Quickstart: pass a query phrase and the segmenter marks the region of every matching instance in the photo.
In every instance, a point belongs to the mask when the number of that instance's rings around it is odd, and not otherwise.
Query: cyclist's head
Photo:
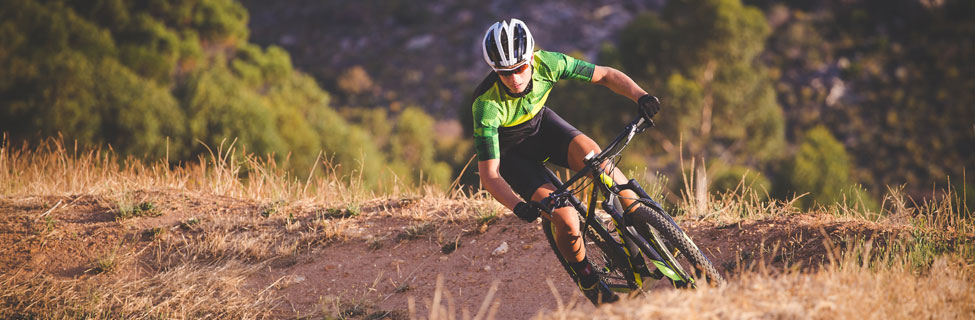
[[[533,53],[534,45],[534,41],[530,32],[525,23],[517,19],[512,19],[508,22],[502,21],[494,23],[486,32],[482,42],[482,48],[484,59],[494,71],[510,71],[514,70],[530,61]]]

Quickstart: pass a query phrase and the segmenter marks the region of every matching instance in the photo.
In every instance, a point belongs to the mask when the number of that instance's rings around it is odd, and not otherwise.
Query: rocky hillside
[[[616,32],[633,19],[635,13],[660,7],[663,1],[608,0],[600,1],[538,1],[527,7],[520,1],[507,0],[487,2],[463,0],[424,2],[389,0],[343,1],[303,1],[286,2],[242,1],[250,13],[251,40],[262,45],[279,45],[290,52],[296,66],[315,76],[326,89],[345,99],[346,104],[366,106],[384,106],[394,103],[415,104],[442,118],[456,118],[458,108],[464,106],[473,87],[489,70],[483,63],[479,40],[487,26],[495,21],[514,17],[530,22],[529,26],[540,48],[576,53],[593,60],[605,41],[611,41]],[[351,90],[339,83],[344,78],[354,78],[352,71],[357,66],[364,68],[372,85],[366,90]]]
[[[808,140],[833,140],[851,155],[839,164],[844,178],[837,190],[863,184],[866,202],[876,202],[889,185],[905,185],[910,194],[923,198],[932,183],[961,189],[972,182],[963,172],[971,170],[972,148],[958,148],[975,142],[971,108],[975,83],[963,76],[972,72],[972,4],[964,1],[906,1],[891,5],[885,1],[730,1],[716,0],[683,2],[622,0],[521,2],[506,0],[486,2],[456,0],[418,3],[398,0],[273,2],[245,0],[250,16],[251,40],[262,45],[280,45],[290,53],[297,67],[313,75],[334,97],[335,106],[384,108],[395,113],[412,104],[441,119],[468,119],[464,114],[472,87],[490,70],[482,62],[479,40],[488,24],[515,16],[528,22],[540,48],[565,52],[621,68],[674,106],[688,114],[668,112],[661,137],[655,138],[665,149],[646,153],[676,155],[676,139],[682,136],[686,152],[711,160],[720,157],[735,169],[757,172],[773,180],[776,198],[807,192],[822,197],[815,202],[839,201],[842,195],[803,186],[823,183],[794,181],[788,161]],[[570,100],[584,106],[610,101],[589,86],[567,85],[552,94],[552,103],[559,105],[570,123],[573,114],[588,120],[577,124],[587,134],[617,126],[618,120],[576,109],[566,110]],[[756,117],[752,109],[763,109],[770,137],[763,142],[756,135],[708,137],[712,119],[716,130],[735,132],[763,126],[739,121]],[[764,151],[728,152],[737,146],[727,141],[771,145]],[[714,101],[714,107],[727,109],[723,112],[696,112],[704,101]],[[647,164],[673,175],[675,161]],[[718,77],[707,76],[708,60],[716,61]],[[761,13],[754,15],[736,11],[742,4]],[[696,146],[719,146],[708,152],[695,152]],[[736,54],[737,50],[761,52],[758,56]],[[762,153],[756,160],[739,158]],[[752,42],[738,42],[749,37],[760,38]],[[811,176],[830,175],[826,169]],[[669,130],[666,125],[682,122]]]

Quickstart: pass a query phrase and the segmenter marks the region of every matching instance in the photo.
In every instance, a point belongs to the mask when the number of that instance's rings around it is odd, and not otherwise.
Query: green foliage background
[[[642,164],[666,172],[682,172],[678,155],[707,164],[713,192],[727,190],[743,179],[752,180],[780,199],[807,193],[797,204],[805,206],[846,201],[873,207],[888,187],[906,186],[909,193],[922,196],[927,186],[947,187],[949,179],[960,192],[972,177],[965,170],[975,168],[975,81],[975,42],[975,5],[970,1],[947,1],[933,6],[922,2],[856,1],[811,3],[800,1],[672,0],[661,11],[641,14],[619,33],[617,43],[607,43],[599,57],[584,57],[622,70],[661,99],[664,107],[657,119],[658,127],[649,133],[654,141],[639,158],[623,159],[632,167]],[[570,84],[571,89],[553,93],[551,105],[559,105],[562,114],[601,141],[607,141],[632,114],[605,115],[633,105],[607,91],[584,84]]]
[[[653,143],[643,145],[644,150],[624,160],[624,167],[644,165],[657,170],[681,172],[681,151],[686,159],[698,159],[698,163],[713,162],[717,168],[707,171],[717,183],[713,185],[715,191],[723,191],[736,185],[750,171],[749,183],[756,178],[762,180],[756,185],[748,183],[754,188],[770,188],[760,173],[772,170],[774,164],[786,154],[785,122],[781,107],[777,104],[772,80],[758,59],[770,30],[761,11],[756,8],[745,6],[738,0],[704,0],[700,1],[671,1],[658,13],[643,13],[620,32],[618,46],[605,46],[600,58],[601,63],[618,68],[661,99],[664,108],[657,119],[657,128],[648,131]],[[553,93],[552,105],[560,105],[560,111],[573,123],[581,124],[584,132],[593,132],[598,141],[607,141],[620,130],[621,117],[627,121],[635,116],[633,102],[613,97],[609,90],[588,88],[583,84],[574,84],[570,94]],[[604,119],[589,128],[585,124],[594,122],[585,119]],[[622,114],[614,117],[600,116],[609,113]]]
[[[388,178],[408,183],[424,181],[436,183],[450,182],[450,166],[434,159],[432,132],[432,118],[416,108],[408,110],[398,118],[391,156],[386,154],[366,129],[349,122],[328,105],[330,98],[311,77],[293,69],[289,54],[277,46],[262,48],[248,42],[247,11],[236,0],[136,1],[106,0],[80,1],[35,1],[17,0],[0,3],[0,99],[5,106],[0,113],[0,126],[14,138],[36,141],[56,134],[84,145],[107,145],[124,154],[183,161],[234,141],[238,151],[270,156],[300,173],[310,168],[321,150],[341,175],[361,177],[368,186]]]
[[[706,165],[712,192],[734,191],[741,182],[779,199],[807,193],[798,203],[805,207],[857,198],[874,205],[888,186],[905,186],[910,195],[924,195],[932,184],[967,190],[974,184],[966,171],[975,167],[975,42],[975,2],[959,0],[931,1],[856,0],[852,1],[670,0],[659,10],[639,13],[618,33],[609,37],[596,57],[569,51],[571,55],[622,70],[664,102],[655,127],[634,143],[621,165],[628,169],[657,171],[677,177],[693,158],[699,170]],[[450,127],[451,119],[432,117],[423,110],[439,110],[456,95],[467,95],[477,83],[466,83],[469,59],[431,59],[421,45],[374,63],[397,64],[398,68],[378,68],[364,64],[332,68],[303,64],[316,78],[293,67],[291,55],[279,46],[259,46],[249,40],[248,11],[236,0],[11,0],[0,2],[0,129],[14,141],[36,142],[56,135],[83,145],[110,146],[121,154],[180,162],[194,159],[234,140],[237,151],[265,155],[294,172],[305,174],[321,152],[340,175],[361,178],[368,187],[429,182],[445,185],[458,175],[471,156],[469,104],[459,106],[461,128]],[[329,18],[347,25],[323,32],[349,32],[357,19],[414,32],[393,42],[397,48],[427,36],[450,45],[435,48],[465,56],[479,35],[459,31],[496,17],[474,16],[457,26],[443,26],[421,6],[399,0],[317,4],[307,0],[299,5],[328,7]],[[605,144],[635,115],[634,103],[599,86],[565,80],[553,91],[548,104],[579,129]],[[439,8],[457,13],[490,9],[488,4],[458,0]],[[250,6],[296,6],[292,3],[248,2]],[[407,95],[429,98],[431,105],[417,106]],[[478,179],[468,170],[462,181],[475,186]],[[402,87],[387,87],[391,81],[373,81],[400,77]],[[672,191],[684,184],[679,178],[670,180]],[[473,60],[484,70],[477,51]],[[371,75],[365,70],[387,70]],[[543,49],[547,39],[537,39]]]
[[[948,0],[943,2],[862,0],[830,3],[824,8],[802,1],[752,1],[778,20],[775,33],[769,38],[762,60],[771,67],[777,79],[776,94],[787,116],[788,134],[795,139],[813,127],[824,126],[849,150],[852,180],[873,187],[872,193],[883,192],[886,186],[906,185],[912,194],[930,193],[931,184],[946,186],[949,178],[954,181],[971,180],[971,174],[964,171],[975,168],[975,80],[975,69],[975,1]]]

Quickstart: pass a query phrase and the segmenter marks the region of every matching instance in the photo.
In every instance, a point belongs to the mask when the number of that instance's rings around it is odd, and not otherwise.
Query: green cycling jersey
[[[528,93],[515,97],[509,94],[502,83],[494,76],[495,81],[475,90],[476,97],[472,105],[475,149],[481,161],[500,158],[500,151],[498,132],[498,127],[512,127],[532,119],[543,107],[554,84],[559,80],[568,78],[587,81],[591,81],[594,69],[594,65],[588,62],[576,59],[561,53],[544,51],[539,50],[534,53],[532,81]]]

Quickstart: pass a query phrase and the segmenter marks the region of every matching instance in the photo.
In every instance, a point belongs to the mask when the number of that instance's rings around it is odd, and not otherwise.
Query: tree
[[[776,88],[779,99],[788,114],[789,136],[800,136],[804,131],[825,124],[852,153],[852,176],[878,192],[883,192],[887,185],[905,185],[908,193],[916,197],[929,196],[931,183],[945,187],[949,178],[953,181],[962,179],[973,167],[975,132],[972,121],[975,117],[975,78],[968,75],[975,73],[975,47],[970,43],[975,36],[975,2],[958,0],[938,1],[905,1],[859,0],[835,2],[777,1],[767,9],[778,21],[763,59],[778,76]]]
[[[236,139],[237,151],[274,156],[276,160],[290,160],[282,164],[305,174],[322,150],[341,175],[361,177],[366,186],[374,186],[383,175],[382,164],[388,160],[365,130],[349,123],[329,106],[329,96],[309,77],[293,69],[288,53],[277,47],[263,48],[247,43],[247,13],[237,1],[225,0],[127,2],[114,0],[44,1],[11,0],[0,3],[0,105],[0,126],[15,139],[35,141],[59,134],[83,145],[110,145],[122,154],[183,161],[208,152],[199,140],[212,148]]]
[[[660,14],[643,14],[620,33],[620,62],[625,70],[660,95],[665,107],[658,122],[663,133],[657,139],[675,146],[674,140],[682,137],[685,150],[695,157],[718,157],[729,163],[759,167],[778,156],[784,144],[784,124],[781,110],[776,101],[770,80],[755,58],[763,49],[769,29],[761,12],[755,8],[744,6],[737,0],[687,0],[683,1],[670,1]]]

